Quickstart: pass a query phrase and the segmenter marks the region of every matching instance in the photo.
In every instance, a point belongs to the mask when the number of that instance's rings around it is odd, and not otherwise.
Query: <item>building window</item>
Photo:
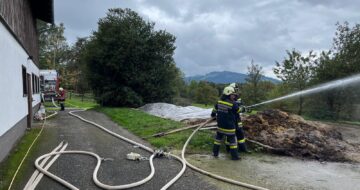
[[[33,72],[32,75],[32,86],[33,94],[38,94],[40,91],[40,83],[38,75],[37,77]]]
[[[44,89],[44,76],[40,76],[40,91],[42,91],[43,93]]]
[[[40,86],[39,77],[37,75],[36,79],[37,81],[36,85],[37,83],[36,87],[37,85],[37,93],[40,93]]]
[[[36,94],[35,85],[35,77],[34,73],[31,74],[32,80],[32,91],[33,93],[31,94]]]
[[[23,88],[23,95],[24,97],[27,96],[28,92],[27,91],[27,79],[26,81],[27,75],[26,69],[23,65],[22,68],[22,74]]]
[[[35,76],[35,83],[36,93],[39,93],[39,85],[38,76]]]

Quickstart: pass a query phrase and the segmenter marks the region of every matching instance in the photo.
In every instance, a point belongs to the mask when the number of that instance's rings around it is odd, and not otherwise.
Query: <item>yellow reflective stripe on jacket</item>
[[[235,129],[230,129],[218,128],[218,130],[225,132],[235,132]]]
[[[214,141],[214,144],[219,145],[221,145],[221,143],[216,141]]]
[[[238,143],[245,143],[246,139],[244,138],[245,139],[238,140]]]
[[[218,103],[230,106],[232,107],[233,105],[234,104],[224,101],[218,101]]]
[[[230,146],[230,149],[236,149],[237,147],[237,145],[232,145],[234,146]]]
[[[240,107],[239,109],[238,107],[237,113],[240,113],[241,111]]]

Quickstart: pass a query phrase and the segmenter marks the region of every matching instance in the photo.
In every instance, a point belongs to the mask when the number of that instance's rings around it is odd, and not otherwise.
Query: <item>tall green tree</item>
[[[174,62],[173,56],[175,48],[175,37],[171,34],[163,30],[155,30],[152,22],[146,21],[135,12],[129,9],[110,9],[106,17],[99,20],[98,25],[98,29],[91,37],[89,42],[86,47],[85,59],[89,72],[89,80],[92,89],[98,101],[104,105],[111,106],[137,106],[151,102],[170,102],[176,93],[175,81],[180,73]]]
[[[69,60],[66,66],[66,70],[63,77],[68,83],[68,89],[71,89],[78,93],[83,94],[89,91],[89,86],[87,78],[87,68],[86,64],[83,60],[82,57],[85,51],[85,48],[88,42],[88,38],[78,38],[77,40],[71,48],[68,56]]]
[[[66,65],[68,61],[69,46],[64,35],[65,28],[62,22],[58,25],[55,24],[51,25],[46,23],[42,21],[37,21],[37,25],[39,37],[39,52],[40,60],[39,58],[40,65],[40,69],[54,69],[63,72],[64,70],[64,65]]]
[[[300,91],[305,89],[308,85],[310,80],[313,75],[313,68],[316,56],[311,50],[307,56],[303,56],[300,52],[295,50],[287,51],[287,57],[281,62],[276,62],[276,66],[273,70],[276,76],[282,80],[283,82],[288,84],[290,88],[294,91]],[[303,106],[304,100],[301,95],[299,98],[298,110],[298,114],[301,115]]]
[[[321,53],[317,61],[314,78],[312,81],[313,84],[318,84],[360,73],[360,24],[356,24],[351,28],[347,22],[341,24],[337,23],[337,30],[333,42],[333,47],[331,51],[326,51]],[[359,84],[354,86],[340,87],[320,94],[312,100],[317,102],[311,106],[317,105],[316,113],[312,115],[318,115],[319,118],[344,119],[348,119],[349,117],[356,118],[353,114],[357,112],[353,111],[357,109],[356,104],[360,102],[360,98],[358,95],[360,92]]]
[[[243,96],[244,94],[246,101],[247,99],[247,103],[251,104],[258,103],[265,98],[265,91],[260,87],[260,83],[263,76],[263,74],[262,67],[254,63],[254,62],[252,59],[250,66],[247,67],[248,71],[246,80],[246,84],[244,85]]]

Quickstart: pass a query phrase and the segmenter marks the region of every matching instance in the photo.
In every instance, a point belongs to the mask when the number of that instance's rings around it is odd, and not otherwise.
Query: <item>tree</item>
[[[315,55],[311,50],[307,56],[302,56],[300,52],[295,50],[287,51],[288,58],[286,58],[280,63],[276,61],[276,66],[273,70],[276,76],[289,85],[292,90],[299,91],[303,90],[307,87],[312,76],[313,67],[315,59]],[[298,114],[301,115],[303,106],[303,98],[301,95],[299,98],[298,110]]]
[[[37,23],[37,25],[39,36],[39,41],[40,69],[54,69],[60,71],[64,71],[62,66],[66,64],[68,60],[69,47],[64,36],[65,27],[61,22],[59,26],[55,24],[51,25],[39,20]]]
[[[205,104],[206,105],[210,104],[214,104],[218,98],[218,93],[217,89],[209,84],[208,82],[204,81],[200,81],[197,86],[195,93],[195,99],[197,103]]]
[[[337,31],[335,35],[333,46],[334,52],[334,56],[336,64],[340,65],[338,73],[338,78],[346,76],[350,74],[359,73],[360,71],[360,63],[359,65],[360,57],[360,24],[356,24],[352,29],[349,25],[346,21],[343,25],[337,23]]]
[[[88,43],[88,39],[86,38],[78,38],[74,45],[71,48],[69,54],[69,60],[67,65],[66,66],[66,71],[63,78],[65,78],[68,82],[68,89],[71,89],[78,93],[83,94],[87,91],[89,90],[89,86],[87,78],[87,69],[86,64],[83,60],[82,57],[85,51],[86,44]]]
[[[111,106],[138,106],[144,103],[164,101],[169,103],[176,93],[175,81],[180,73],[173,60],[175,37],[169,33],[162,30],[156,31],[152,22],[145,21],[135,12],[129,9],[110,9],[106,17],[99,20],[98,25],[98,31],[94,32],[87,45],[84,60],[87,64],[89,72],[89,80],[94,93],[98,101],[104,105]]]
[[[263,74],[262,67],[256,64],[255,65],[253,59],[250,66],[248,66],[248,71],[246,81],[246,83],[244,87],[244,91],[243,93],[245,96],[247,100],[247,103],[251,104],[258,103],[262,100],[263,100],[265,96],[265,92],[261,89],[259,85],[263,76]]]
[[[314,74],[313,84],[318,84],[341,78],[343,78],[360,72],[360,24],[357,24],[351,28],[347,22],[343,24],[337,23],[337,30],[333,42],[333,47],[331,51],[322,52],[317,60]],[[340,87],[320,94],[312,100],[322,109],[317,108],[322,111],[318,114],[320,118],[346,119],[354,113],[356,102],[360,102],[360,97],[357,95],[360,93],[359,86],[351,87]]]

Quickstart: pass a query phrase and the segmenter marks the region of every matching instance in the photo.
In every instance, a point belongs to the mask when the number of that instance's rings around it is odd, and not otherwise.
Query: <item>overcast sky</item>
[[[352,25],[360,22],[360,1],[356,0],[55,0],[55,20],[57,24],[61,22],[66,26],[65,35],[70,43],[75,42],[77,37],[85,37],[91,35],[92,31],[96,31],[99,18],[105,17],[108,8],[129,8],[139,13],[145,19],[156,23],[155,28],[165,30],[176,36],[176,43],[175,60],[178,67],[188,76],[208,73],[212,71],[231,71],[243,73],[247,73],[247,67],[253,58],[255,63],[261,65],[266,76],[275,77],[272,71],[276,61],[280,61],[286,56],[285,51],[294,48],[303,52],[311,50],[318,51],[330,49],[336,28],[335,23],[347,21]]]

